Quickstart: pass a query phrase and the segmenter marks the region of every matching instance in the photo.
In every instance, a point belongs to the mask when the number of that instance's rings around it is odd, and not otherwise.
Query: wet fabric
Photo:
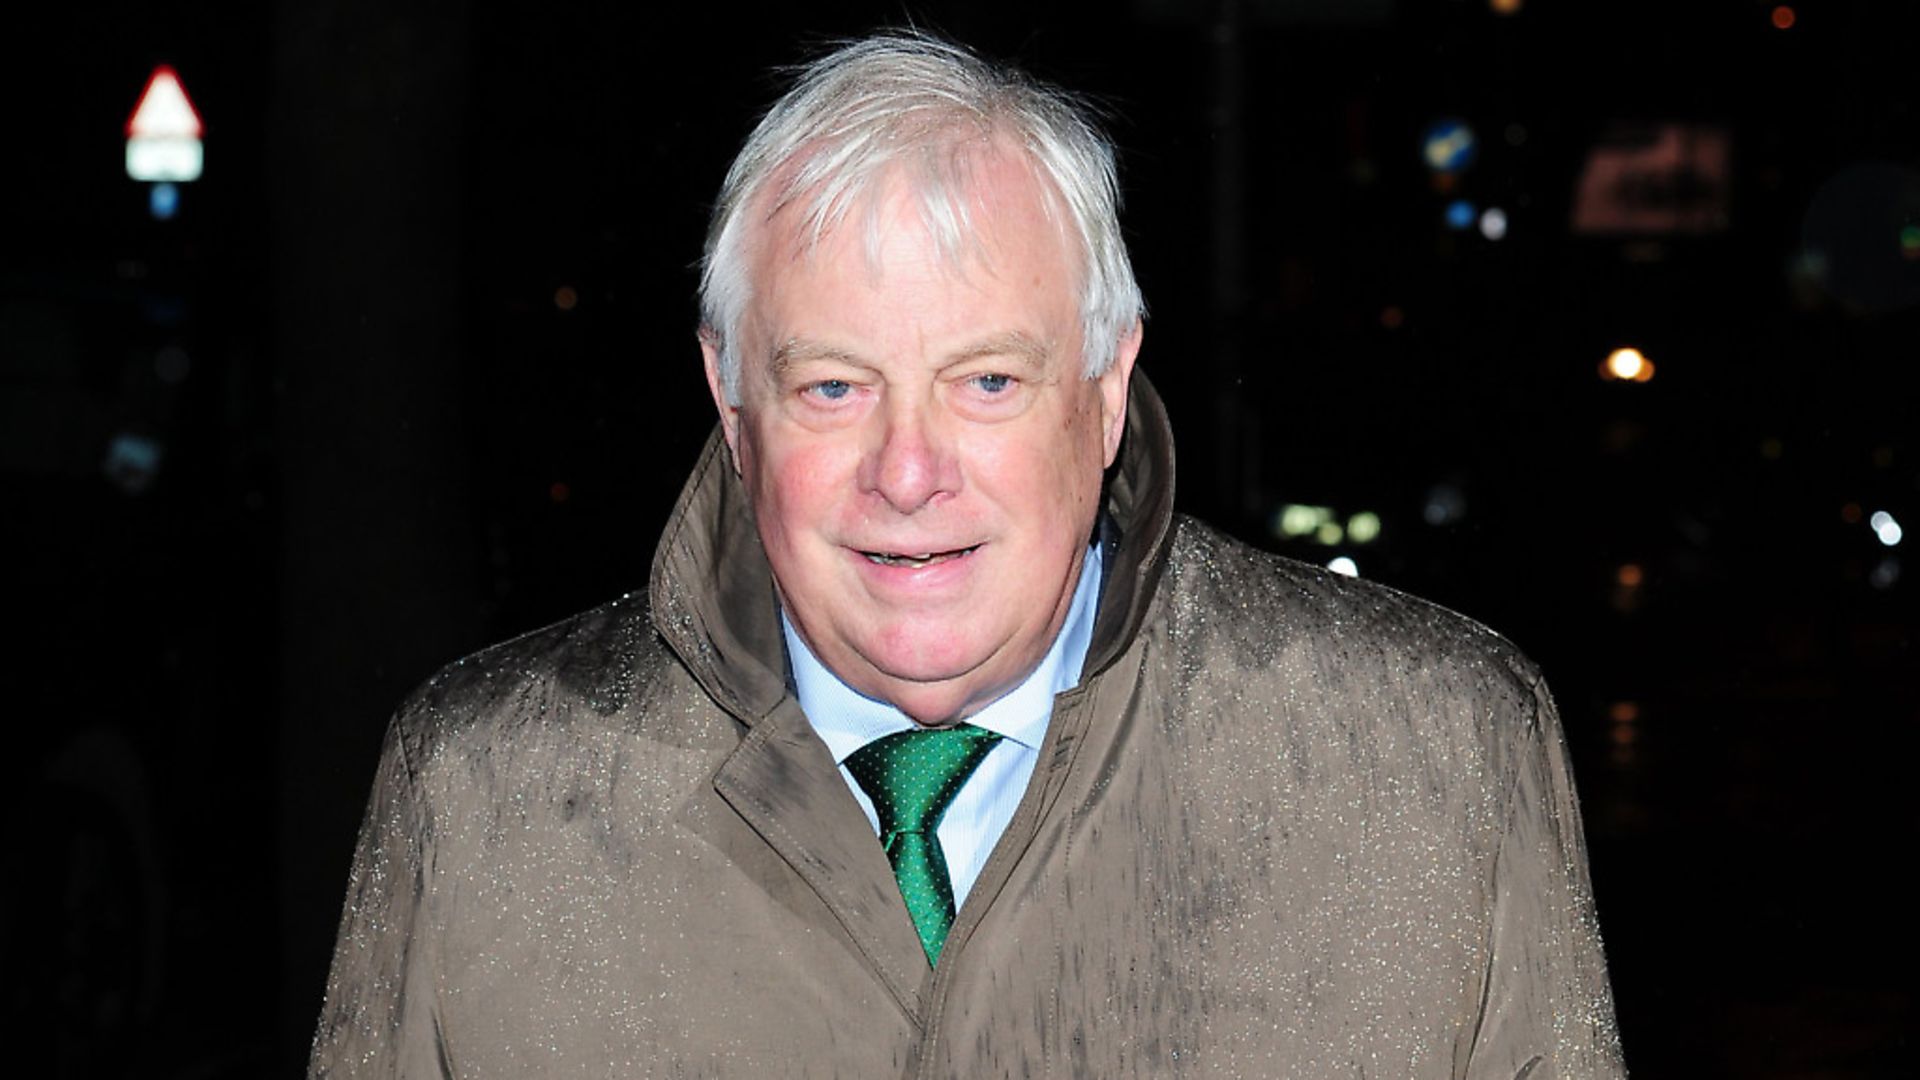
[[[453,664],[406,701],[390,728],[354,865],[310,1071],[313,1076],[1000,1077],[1612,1077],[1622,1072],[1574,793],[1557,714],[1536,669],[1504,640],[1469,620],[1390,590],[1256,552],[1172,511],[1172,446],[1159,401],[1136,373],[1123,461],[1109,481],[1108,509],[1119,528],[1080,685],[1057,697],[1031,782],[930,968],[885,854],[829,753],[788,691],[774,594],[745,498],[717,438],[708,446],[658,546],[651,588]]]

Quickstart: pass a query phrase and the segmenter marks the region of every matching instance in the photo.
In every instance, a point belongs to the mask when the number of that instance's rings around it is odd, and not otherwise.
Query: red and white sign
[[[155,68],[126,126],[127,141],[126,164],[128,175],[135,180],[156,182],[191,181],[199,178],[203,168],[202,122],[172,66],[163,64]]]

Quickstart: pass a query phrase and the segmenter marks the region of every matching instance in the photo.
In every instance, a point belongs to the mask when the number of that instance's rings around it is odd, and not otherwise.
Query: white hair
[[[877,178],[900,176],[918,205],[921,221],[943,255],[955,259],[977,239],[969,208],[969,175],[979,153],[996,142],[1016,146],[1048,190],[1047,204],[1062,203],[1081,247],[1080,302],[1086,379],[1096,378],[1110,367],[1121,339],[1145,311],[1118,222],[1118,191],[1112,147],[1095,123],[1092,108],[1079,97],[978,57],[960,47],[917,32],[889,32],[843,46],[801,69],[798,79],[757,124],[727,173],[707,231],[700,288],[702,334],[717,348],[722,386],[729,404],[741,403],[738,328],[752,296],[750,233],[787,206],[798,204],[801,234],[809,250],[856,205],[865,203],[868,251],[878,251]],[[748,208],[760,208],[757,223]]]

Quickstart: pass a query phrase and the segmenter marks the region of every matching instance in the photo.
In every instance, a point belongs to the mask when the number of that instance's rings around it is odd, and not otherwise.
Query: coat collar
[[[771,577],[745,491],[717,425],[675,506],[654,557],[649,587],[654,625],[715,702],[750,726],[769,715],[787,695],[784,649]],[[1120,454],[1107,479],[1106,509],[1120,536],[1107,564],[1100,605],[1082,681],[1108,668],[1129,646],[1153,598],[1171,540],[1174,463],[1172,436],[1164,405],[1142,371],[1132,373],[1126,433]]]
[[[713,700],[747,727],[741,742],[719,765],[712,780],[717,794],[812,888],[904,1015],[923,1026],[933,979],[887,860],[827,750],[786,688],[784,648],[771,577],[746,496],[723,441],[716,431],[677,504],[655,555],[650,591],[653,624]],[[1121,458],[1108,478],[1104,532],[1120,534],[1108,553],[1100,607],[1082,676],[1083,683],[1121,659],[1148,612],[1171,540],[1173,449],[1163,406],[1142,375],[1135,370]],[[946,948],[958,951],[1032,835],[1074,757],[1086,711],[1080,724],[1050,725],[1034,781],[970,895]]]

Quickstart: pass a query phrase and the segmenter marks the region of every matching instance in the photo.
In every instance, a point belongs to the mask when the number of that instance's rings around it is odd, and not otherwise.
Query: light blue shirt
[[[951,876],[956,908],[961,906],[1026,790],[1052,712],[1054,696],[1078,685],[1091,638],[1102,570],[1100,545],[1089,547],[1066,619],[1044,659],[1022,683],[966,721],[1003,736],[966,781],[935,830]],[[841,681],[810,652],[782,611],[781,619],[797,695],[804,713],[831,752],[845,780],[878,836],[878,819],[871,801],[844,764],[848,756],[875,739],[916,727],[912,720],[892,705],[861,695]]]

